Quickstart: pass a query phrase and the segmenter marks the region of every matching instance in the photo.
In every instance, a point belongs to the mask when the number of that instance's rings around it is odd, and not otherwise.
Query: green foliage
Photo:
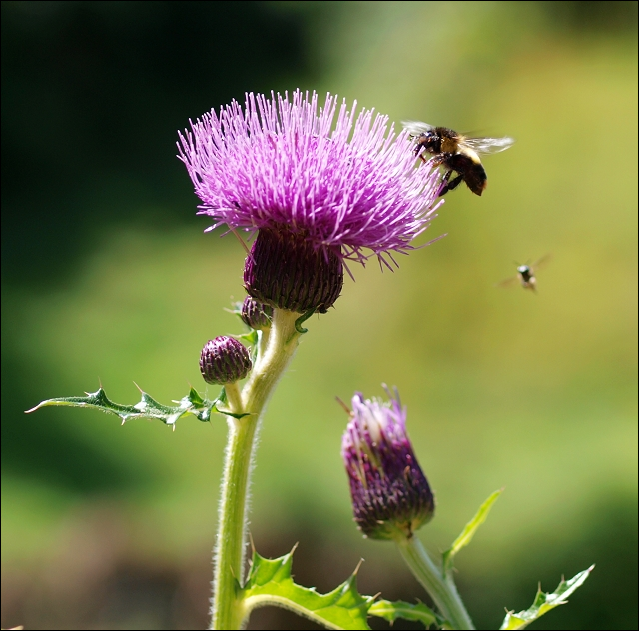
[[[402,601],[375,600],[375,596],[363,596],[358,593],[356,585],[357,569],[341,584],[327,594],[320,594],[313,588],[307,588],[296,584],[291,577],[294,550],[288,554],[273,560],[266,559],[254,551],[251,569],[244,588],[240,590],[240,597],[247,617],[254,608],[270,605],[282,607],[293,611],[331,629],[369,629],[367,615],[382,618],[392,623],[401,618],[422,623],[426,629],[432,625],[443,629],[446,621],[421,602],[413,604]]]
[[[234,335],[232,337],[244,342],[248,346],[254,347],[258,344],[259,340],[258,331],[254,330],[248,331],[250,332]]]
[[[368,611],[369,615],[377,616],[386,620],[392,624],[399,618],[422,623],[426,629],[433,624],[441,628],[444,624],[443,618],[421,602],[413,604],[402,601],[391,602],[386,600],[378,600],[372,604]]]
[[[159,403],[141,389],[141,401],[134,405],[124,405],[113,402],[108,398],[101,386],[97,392],[87,393],[87,397],[67,397],[55,398],[44,401],[26,412],[29,413],[47,406],[57,406],[88,407],[119,416],[123,423],[131,419],[144,418],[158,419],[175,429],[175,422],[184,415],[191,414],[203,422],[209,422],[212,411],[239,418],[247,414],[235,414],[219,409],[216,405],[226,403],[226,394],[223,387],[220,394],[214,401],[203,399],[195,389],[191,387],[189,394],[181,399],[176,406],[167,406]]]
[[[365,619],[375,597],[359,595],[356,586],[356,569],[348,579],[327,594],[320,594],[313,588],[308,588],[296,585],[291,576],[293,552],[273,560],[265,559],[254,551],[251,569],[246,583],[241,593],[247,615],[255,608],[268,605],[275,605],[289,609],[330,629],[370,629]]]
[[[453,543],[450,548],[443,553],[442,558],[442,565],[444,576],[452,570],[454,557],[460,549],[469,544],[476,531],[479,527],[486,519],[493,504],[502,492],[502,490],[497,490],[490,495],[480,507],[475,515],[466,525],[463,530]]]
[[[544,593],[539,588],[532,606],[528,609],[515,614],[514,612],[508,612],[500,629],[509,631],[514,630],[523,629],[531,623],[552,609],[567,602],[567,597],[583,584],[595,566],[593,565],[587,569],[577,574],[571,579],[567,581],[562,579],[556,590],[552,593]]]

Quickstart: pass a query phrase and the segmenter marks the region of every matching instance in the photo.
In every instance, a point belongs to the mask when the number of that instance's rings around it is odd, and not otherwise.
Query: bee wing
[[[504,288],[512,286],[512,285],[520,279],[519,275],[518,275],[511,277],[504,280],[494,285],[496,287]]]
[[[551,259],[552,258],[551,254],[547,254],[543,256],[530,266],[533,271],[535,272],[546,265]]]
[[[426,123],[418,121],[402,121],[403,126],[409,133],[412,137],[416,137],[423,133],[425,133],[434,129],[434,127]]]
[[[505,150],[511,147],[515,143],[514,139],[509,137],[497,138],[470,138],[466,137],[462,141],[464,145],[478,153],[489,154],[497,153]]]

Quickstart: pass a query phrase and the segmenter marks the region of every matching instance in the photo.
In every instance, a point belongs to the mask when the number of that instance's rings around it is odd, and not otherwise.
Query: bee
[[[517,273],[516,275],[501,282],[497,286],[502,287],[506,287],[518,280],[524,289],[529,289],[536,293],[536,282],[537,284],[536,274],[539,269],[549,261],[551,255],[547,254],[532,264],[521,265],[517,264]]]
[[[425,163],[424,153],[433,154],[432,163],[438,166],[443,166],[446,170],[443,177],[439,197],[454,189],[463,181],[474,194],[480,196],[486,187],[487,177],[479,155],[501,152],[509,148],[515,141],[511,138],[475,138],[466,136],[445,127],[434,127],[425,123],[414,121],[403,121],[403,127],[408,130],[416,145],[414,152]],[[458,173],[455,177],[450,179],[453,172]]]

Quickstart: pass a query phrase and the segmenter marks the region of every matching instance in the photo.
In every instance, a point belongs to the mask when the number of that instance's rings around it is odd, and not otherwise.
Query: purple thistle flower
[[[364,109],[356,116],[355,105],[349,110],[345,102],[338,106],[337,97],[328,95],[320,108],[318,95],[295,91],[291,102],[287,96],[247,94],[244,109],[235,101],[217,113],[213,110],[191,125],[192,130],[180,135],[179,156],[185,164],[202,202],[199,213],[213,216],[212,230],[223,224],[250,232],[263,231],[282,236],[281,241],[299,243],[292,249],[305,252],[302,267],[307,266],[308,248],[333,267],[325,275],[333,285],[322,291],[312,288],[308,293],[321,295],[320,311],[325,311],[340,293],[332,279],[337,274],[341,278],[342,261],[363,262],[373,254],[390,268],[394,252],[405,253],[413,249],[409,243],[427,227],[436,210],[440,176],[428,163],[415,166],[413,146],[406,130],[396,136],[386,117]],[[292,263],[290,276],[276,283],[270,278],[256,289],[252,287],[253,270],[245,280],[249,293],[259,301],[289,309],[282,287],[297,283],[299,265]],[[306,299],[298,299],[293,310],[305,311],[308,307]],[[282,258],[281,250],[276,250],[269,260]],[[278,240],[271,237],[267,250]]]
[[[418,463],[406,432],[406,409],[401,406],[398,394],[395,390],[395,398],[386,403],[376,400],[364,400],[359,392],[352,398],[352,415],[342,439],[342,455],[349,480],[355,522],[365,536],[375,539],[391,539],[411,537],[412,533],[432,518],[434,511],[434,498],[427,480]]]

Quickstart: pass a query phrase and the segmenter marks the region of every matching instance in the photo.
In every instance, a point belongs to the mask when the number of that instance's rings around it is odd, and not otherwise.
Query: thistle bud
[[[265,330],[271,328],[273,313],[273,306],[262,304],[258,302],[250,296],[247,296],[242,304],[240,316],[244,323],[254,330]]]
[[[343,283],[343,266],[341,261],[339,248],[332,247],[318,247],[303,234],[291,231],[284,226],[276,229],[264,228],[260,230],[246,260],[244,275],[245,288],[249,294],[259,302],[274,307],[301,313],[305,313],[314,308],[318,313],[326,313],[340,295]]]
[[[200,360],[200,367],[204,380],[210,384],[226,384],[233,383],[247,376],[253,367],[248,350],[242,343],[233,338],[225,336],[218,336],[213,340],[209,340],[202,350]]]
[[[358,392],[352,399],[352,415],[342,439],[342,455],[349,480],[355,522],[365,536],[375,539],[387,539],[408,538],[416,530],[432,518],[434,511],[434,498],[427,480],[418,463],[405,430],[406,411],[400,404],[398,394],[387,403],[376,400],[364,400]]]

